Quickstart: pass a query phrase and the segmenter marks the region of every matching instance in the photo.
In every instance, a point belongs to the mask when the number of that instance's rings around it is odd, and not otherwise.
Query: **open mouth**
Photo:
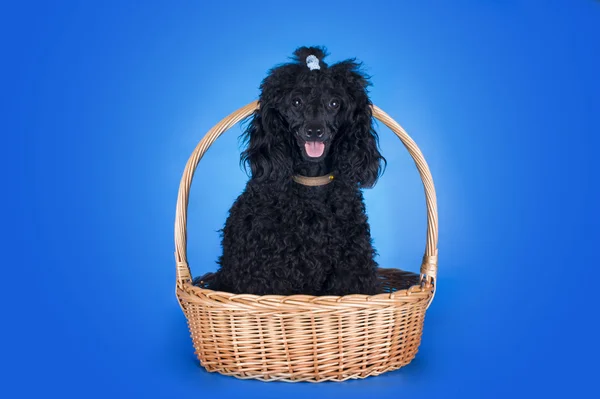
[[[320,141],[307,141],[304,145],[305,151],[308,157],[313,158],[319,158],[324,155],[325,149],[325,143]]]

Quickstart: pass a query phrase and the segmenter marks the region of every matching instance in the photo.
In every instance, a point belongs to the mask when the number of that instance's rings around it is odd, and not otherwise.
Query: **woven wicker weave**
[[[384,284],[384,292],[375,296],[357,295],[319,297],[302,295],[286,296],[237,295],[216,291],[193,285],[186,255],[186,228],[188,199],[192,179],[199,161],[212,143],[224,132],[251,114],[259,105],[253,102],[226,117],[209,131],[195,149],[187,163],[179,188],[175,225],[176,295],[187,319],[195,351],[202,365],[207,370],[246,379],[320,382],[325,381],[339,381],[376,375],[402,367],[414,358],[420,344],[425,313],[434,296],[437,267],[437,209],[434,184],[426,162],[417,146],[400,125],[374,105],[372,114],[391,129],[402,141],[413,158],[424,183],[427,208],[427,243],[419,275],[395,269],[380,269],[380,276]],[[210,274],[203,277],[206,284],[212,278]]]

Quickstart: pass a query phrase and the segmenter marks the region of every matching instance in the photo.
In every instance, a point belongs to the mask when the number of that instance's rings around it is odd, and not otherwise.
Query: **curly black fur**
[[[377,275],[377,266],[361,189],[374,186],[386,162],[378,150],[378,137],[372,125],[371,103],[367,94],[368,78],[355,60],[348,60],[329,66],[324,62],[326,51],[318,47],[303,47],[296,50],[292,61],[272,69],[261,85],[260,108],[253,115],[243,136],[248,146],[240,158],[252,173],[243,192],[232,206],[222,234],[223,253],[218,262],[220,266],[209,288],[216,290],[237,293],[290,295],[295,294],[324,295],[371,294],[380,292]],[[319,176],[331,173],[336,177],[326,186],[308,187],[294,182],[291,175]],[[306,57],[313,54],[319,59],[321,70],[310,70],[306,64]],[[309,155],[306,141],[325,148],[321,156]]]

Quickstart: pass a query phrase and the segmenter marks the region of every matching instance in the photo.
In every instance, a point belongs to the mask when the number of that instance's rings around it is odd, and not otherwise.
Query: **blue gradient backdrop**
[[[3,230],[2,337],[2,398],[51,394],[60,397],[241,397],[272,398],[463,397],[569,397],[594,391],[593,378],[598,367],[598,295],[594,283],[598,277],[597,147],[600,130],[600,2],[589,0],[551,1],[329,1],[265,2],[108,2],[4,3],[0,12],[2,119]],[[257,97],[259,84],[270,67],[285,60],[298,45],[324,44],[331,51],[330,62],[357,56],[373,77],[372,99],[406,128],[425,153],[437,186],[440,220],[439,291],[427,315],[422,345],[416,360],[404,369],[366,380],[320,385],[248,382],[206,372],[197,365],[185,322],[174,295],[173,223],[178,183],[187,158],[204,133],[222,117]],[[365,193],[380,265],[417,271],[424,246],[425,212],[422,188],[413,164],[398,139],[381,127],[381,145],[390,165],[377,187]],[[189,256],[195,276],[213,269],[220,249],[217,231],[223,224],[229,207],[247,178],[238,165],[240,129],[238,125],[211,148],[200,165],[192,188],[189,221]]]

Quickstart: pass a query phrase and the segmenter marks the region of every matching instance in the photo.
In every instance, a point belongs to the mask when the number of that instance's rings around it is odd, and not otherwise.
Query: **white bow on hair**
[[[314,55],[309,55],[306,59],[306,63],[309,69],[312,70],[316,70],[314,69],[320,70],[320,67],[318,58]]]

